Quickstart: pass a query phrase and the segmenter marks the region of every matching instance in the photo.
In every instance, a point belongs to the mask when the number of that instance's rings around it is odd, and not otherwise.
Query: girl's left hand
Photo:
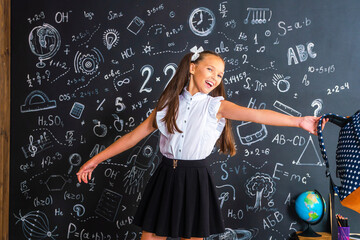
[[[317,135],[317,126],[319,121],[321,117],[305,116],[306,117],[302,117],[302,119],[299,125],[300,127],[301,128],[307,131],[312,134]],[[322,124],[322,129],[323,129],[325,125],[328,121],[328,119],[323,119]]]

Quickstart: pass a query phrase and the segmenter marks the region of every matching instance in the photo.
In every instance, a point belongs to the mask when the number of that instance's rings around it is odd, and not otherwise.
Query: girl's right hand
[[[84,183],[88,183],[88,179],[89,181],[91,178],[92,173],[95,168],[96,168],[98,164],[94,163],[94,161],[92,160],[90,160],[85,163],[85,164],[81,166],[80,170],[76,173],[79,182],[80,184],[82,180]]]

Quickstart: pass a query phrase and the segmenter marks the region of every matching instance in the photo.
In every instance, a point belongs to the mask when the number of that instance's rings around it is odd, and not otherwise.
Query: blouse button
[[[186,120],[183,121],[186,123]]]
[[[184,135],[182,135],[182,138],[184,138]]]
[[[186,108],[189,110],[190,110],[190,107]]]
[[[181,152],[181,149],[179,149],[179,152]]]

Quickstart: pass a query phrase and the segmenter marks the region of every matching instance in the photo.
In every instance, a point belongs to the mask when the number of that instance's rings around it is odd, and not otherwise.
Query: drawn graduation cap
[[[27,112],[32,112],[56,108],[56,101],[54,100],[49,100],[48,96],[43,92],[39,90],[35,90],[32,92],[26,97],[24,105],[21,106],[21,111],[22,113]]]

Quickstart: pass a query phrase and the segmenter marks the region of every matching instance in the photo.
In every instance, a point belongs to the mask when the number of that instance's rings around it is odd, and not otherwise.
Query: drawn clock
[[[209,35],[212,31],[215,25],[215,16],[213,12],[207,8],[203,7],[199,7],[194,10],[193,11],[190,15],[189,20],[189,24],[191,31],[195,34],[199,36],[205,36]]]

